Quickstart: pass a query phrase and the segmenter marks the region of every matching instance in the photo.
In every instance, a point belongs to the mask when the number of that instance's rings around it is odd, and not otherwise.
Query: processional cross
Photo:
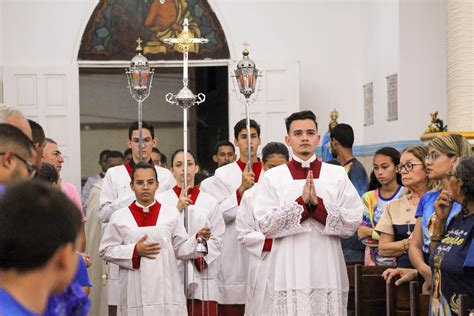
[[[188,55],[190,46],[194,44],[208,43],[208,39],[202,38],[193,38],[191,33],[189,30],[189,24],[188,19],[184,19],[183,26],[183,31],[179,34],[177,38],[169,38],[164,40],[165,43],[172,45],[177,45],[179,50],[183,53],[183,88],[175,95],[171,93],[167,93],[165,97],[167,102],[177,105],[183,109],[183,139],[184,173],[184,184],[183,191],[185,196],[187,196],[188,182],[188,161],[187,157],[188,149],[188,144],[187,140],[188,132],[187,124],[188,108],[189,108],[196,104],[197,105],[205,101],[205,96],[202,92],[196,95],[188,88]],[[198,246],[195,251],[207,253],[207,248],[202,239],[198,239]],[[188,233],[190,232],[190,226],[188,218],[188,208],[185,206],[184,213],[184,224]],[[184,279],[184,288],[186,293],[188,278],[187,268],[185,268]],[[201,292],[204,294],[204,288]]]
[[[180,106],[183,110],[183,140],[184,144],[183,148],[184,152],[184,191],[188,190],[187,171],[187,150],[188,152],[187,136],[188,132],[187,127],[187,115],[188,108],[192,107],[195,104],[199,104],[205,101],[205,94],[200,93],[196,96],[188,87],[188,59],[189,47],[193,44],[208,43],[208,39],[202,38],[193,38],[189,30],[189,24],[188,19],[184,19],[183,26],[183,30],[177,38],[170,38],[163,40],[168,44],[177,44],[179,49],[183,52],[183,87],[176,96],[169,92],[165,97],[167,102]],[[187,213],[185,213],[185,222],[187,230],[189,228],[187,224]]]

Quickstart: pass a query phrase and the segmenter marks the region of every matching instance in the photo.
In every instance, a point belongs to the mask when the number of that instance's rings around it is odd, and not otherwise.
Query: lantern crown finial
[[[249,54],[249,49],[248,51],[249,43],[246,41],[243,43],[244,49],[242,53],[244,57],[248,56]]]

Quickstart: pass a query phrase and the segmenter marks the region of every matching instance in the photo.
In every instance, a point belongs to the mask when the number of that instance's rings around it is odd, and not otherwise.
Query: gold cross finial
[[[141,38],[139,37],[136,41],[138,45],[136,49],[136,51],[141,52],[142,50],[141,44],[142,42]]]

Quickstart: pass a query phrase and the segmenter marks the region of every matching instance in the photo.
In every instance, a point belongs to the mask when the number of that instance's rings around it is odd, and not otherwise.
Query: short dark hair
[[[130,125],[128,135],[128,139],[131,140],[133,132],[134,131],[139,129],[138,125],[138,121],[137,121],[135,122],[134,122]],[[154,127],[150,124],[146,122],[143,121],[142,124],[142,129],[146,129],[150,131],[151,137],[154,138]]]
[[[318,130],[318,125],[315,114],[311,111],[307,110],[303,111],[297,112],[291,114],[290,116],[285,119],[285,123],[287,132],[288,134],[290,130],[291,123],[297,120],[312,120],[315,124],[316,130]]]
[[[112,150],[107,153],[106,160],[110,158],[122,158],[123,160],[124,156],[123,155],[120,151]]]
[[[34,178],[47,183],[51,184],[56,183],[59,179],[59,174],[57,170],[52,164],[46,163],[41,163],[41,168],[39,172],[35,174]]]
[[[172,154],[171,159],[171,166],[172,168],[174,164],[174,160],[177,154],[185,151],[182,149],[178,149]],[[198,160],[197,162],[196,155],[190,150],[188,150],[188,152],[193,158],[195,164],[198,165]]]
[[[160,150],[158,148],[154,147],[152,148],[152,152],[159,154],[161,154]]]
[[[132,150],[131,148],[127,148],[123,153],[123,157],[127,156],[128,155],[132,155]]]
[[[64,245],[75,242],[81,226],[81,213],[72,201],[60,191],[46,184],[33,180],[12,185],[7,190],[0,201],[0,270],[12,269],[22,272],[33,270],[44,266],[52,257],[58,249]]]
[[[56,141],[50,138],[46,137],[45,139],[46,143],[51,143],[57,145],[58,145]]]
[[[160,163],[162,164],[166,164],[167,162],[167,157],[164,153],[160,152]]]
[[[222,147],[227,146],[232,147],[233,152],[235,153],[235,147],[233,143],[227,140],[221,140],[223,141],[219,141],[215,146],[214,151],[214,155],[217,155],[219,151],[219,148]]]
[[[107,157],[110,152],[110,150],[108,149],[104,149],[106,150],[102,150],[99,156],[99,161],[101,161],[103,156],[105,155],[106,156],[105,159],[107,159]]]
[[[30,119],[28,119],[28,122],[32,131],[32,137],[33,143],[38,144],[42,144],[45,140],[45,134],[43,129],[40,124]]]
[[[155,180],[158,181],[158,178],[156,170],[154,166],[153,165],[146,162],[138,162],[134,167],[132,171],[131,180],[131,182],[133,182],[135,178],[135,174],[138,170],[143,169],[152,169],[155,175]]]
[[[284,156],[286,160],[289,160],[289,153],[288,149],[283,143],[277,142],[271,142],[269,143],[263,147],[262,152],[262,161],[265,163],[271,155],[275,154],[282,155]]]
[[[389,157],[394,165],[395,165],[395,169],[400,163],[400,159],[401,155],[399,151],[396,149],[392,147],[382,147],[375,152],[374,157],[378,155]],[[369,178],[368,190],[371,191],[382,187],[381,183],[378,180],[376,176],[374,171],[372,171]],[[398,185],[402,185],[401,176],[401,174],[397,172],[396,175],[396,180]]]
[[[246,119],[242,119],[235,124],[234,129],[234,136],[236,140],[238,137],[238,136],[242,130],[246,130]],[[255,128],[257,132],[257,134],[260,138],[260,131],[261,133],[260,127],[256,121],[252,119],[250,119],[250,128]]]
[[[336,140],[340,143],[342,147],[347,148],[351,148],[353,147],[354,139],[354,133],[352,128],[349,124],[340,123],[333,128],[330,133],[330,138]]]
[[[19,129],[12,125],[4,123],[0,123],[0,151],[4,151],[8,149],[12,149],[19,155],[31,157],[34,146],[32,141]]]

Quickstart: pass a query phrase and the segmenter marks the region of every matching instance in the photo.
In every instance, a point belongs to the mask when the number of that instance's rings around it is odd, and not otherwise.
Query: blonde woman
[[[440,181],[437,190],[426,192],[421,198],[415,215],[416,219],[416,223],[409,249],[409,254],[410,260],[413,265],[424,278],[423,291],[428,292],[431,285],[431,270],[428,264],[428,260],[430,252],[429,249],[432,233],[433,225],[436,220],[434,204],[442,190],[450,191],[448,174],[452,171],[454,165],[460,157],[473,155],[468,141],[463,136],[456,134],[450,134],[437,137],[428,144],[428,153],[425,159],[429,179]],[[461,204],[454,203],[445,224],[448,225],[453,217],[461,210]]]

